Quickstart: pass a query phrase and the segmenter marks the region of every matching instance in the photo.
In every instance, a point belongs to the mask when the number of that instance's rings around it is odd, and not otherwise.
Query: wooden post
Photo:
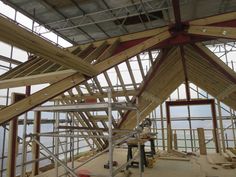
[[[200,154],[202,155],[206,155],[207,153],[206,149],[205,138],[204,129],[202,128],[197,128],[198,136],[199,145],[200,149]]]
[[[172,148],[172,134],[171,125],[169,124],[167,124],[167,152],[171,152]]]
[[[8,177],[15,177],[16,175],[16,161],[18,149],[18,144],[17,140],[18,134],[18,117],[15,117],[10,121],[9,126],[8,144],[8,150],[7,167],[7,172],[6,172]],[[12,93],[11,98],[11,102],[14,103],[26,97],[22,94]]]
[[[216,153],[217,153],[221,152],[219,150],[219,144],[218,129],[217,120],[215,106],[215,102],[213,99],[211,102],[211,107],[213,122],[213,134],[215,137],[215,141]]]
[[[226,145],[227,150],[229,147],[228,138],[227,133],[225,133]]]
[[[185,148],[186,153],[188,149],[187,145],[186,134],[186,130],[184,128],[183,132],[184,130],[184,138]]]
[[[174,149],[177,150],[178,150],[177,136],[176,131],[175,132],[173,135],[174,141]]]
[[[194,146],[194,150],[196,153],[196,142],[195,129],[193,129],[193,136]]]
[[[221,105],[219,100],[217,100],[218,107],[219,119],[221,133],[221,137],[222,145],[223,152],[225,152],[226,151],[225,146],[224,129],[223,131],[223,126],[224,128],[223,123],[221,109]]]
[[[171,127],[170,114],[170,107],[168,102],[166,102],[166,112],[167,126],[167,152],[171,152],[172,148],[172,131]]]
[[[40,152],[39,154],[40,149],[39,145],[33,141],[32,146],[32,160],[35,160],[35,162],[32,165],[32,176],[35,176],[39,174],[39,161],[36,161],[40,156]],[[40,125],[41,119],[41,112],[37,111],[33,112],[35,113],[34,122],[34,134],[40,133],[40,129],[41,129]],[[40,141],[40,137],[38,136],[36,137],[35,138],[39,141]]]
[[[162,136],[162,142],[163,150],[165,150],[165,135],[164,126],[163,113],[163,108],[161,103],[160,108],[160,114],[161,122]]]

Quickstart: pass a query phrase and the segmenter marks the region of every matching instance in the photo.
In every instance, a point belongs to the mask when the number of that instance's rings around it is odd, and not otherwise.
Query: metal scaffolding
[[[139,112],[137,106],[131,104],[123,103],[112,103],[112,94],[111,89],[108,89],[108,103],[99,103],[72,105],[65,105],[43,106],[35,108],[34,111],[51,111],[56,113],[56,131],[44,133],[40,133],[30,134],[31,140],[37,144],[48,154],[50,158],[53,158],[55,162],[56,176],[62,176],[66,174],[69,174],[76,177],[77,175],[75,171],[76,170],[104,153],[108,151],[109,173],[108,177],[112,177],[116,175],[128,165],[133,161],[139,157],[139,161],[141,162],[140,149],[140,144],[139,140],[140,136],[140,132],[138,128],[140,122],[139,117]],[[59,159],[59,155],[60,137],[68,139],[69,138],[72,140],[71,143],[74,143],[73,139],[78,138],[91,138],[107,140],[108,142],[108,147],[104,149],[100,152],[75,168],[73,161],[74,152],[69,152],[72,153],[70,160],[72,162],[72,166],[70,168],[67,164],[68,161],[67,156],[67,150],[63,153],[66,153],[64,160]],[[95,130],[83,127],[74,126],[74,124],[62,126],[60,126],[59,121],[59,116],[58,112],[78,112],[88,110],[102,111],[106,110],[107,108],[108,114],[108,129],[95,129]],[[118,145],[125,143],[130,137],[136,137],[138,141],[138,155],[134,157],[127,162],[121,165],[115,169],[113,166],[113,154],[114,148]],[[118,129],[114,129],[112,123],[112,110],[133,110],[137,112],[137,125],[135,130]],[[55,154],[51,151],[43,144],[36,138],[39,137],[53,137],[55,142],[55,148],[56,146]],[[58,169],[60,164],[66,170],[65,174],[59,174]],[[88,135],[88,132],[107,132],[109,135],[98,134]],[[140,176],[142,176],[141,163],[139,163],[140,172]]]

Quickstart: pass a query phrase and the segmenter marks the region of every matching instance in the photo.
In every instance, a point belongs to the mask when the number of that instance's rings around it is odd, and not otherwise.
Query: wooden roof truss
[[[225,14],[192,21],[188,22],[188,26],[182,26],[181,31],[172,27],[164,27],[146,31],[103,40],[66,49],[62,49],[47,43],[42,39],[10,22],[1,17],[0,21],[5,27],[9,27],[9,31],[5,30],[0,30],[0,39],[35,54],[26,62],[18,66],[6,73],[0,76],[0,88],[5,88],[47,83],[51,83],[49,86],[20,101],[0,110],[0,124],[8,121],[51,99],[58,100],[63,104],[77,104],[81,99],[97,97],[100,102],[106,101],[106,90],[99,80],[100,76],[104,77],[107,85],[113,91],[113,100],[117,102],[117,97],[122,97],[128,102],[135,102],[135,98],[139,97],[139,108],[142,118],[146,117],[152,110],[168,98],[169,95],[181,84],[185,81],[187,73],[189,81],[190,81],[204,89],[212,95],[220,99],[226,104],[235,109],[236,95],[235,89],[236,79],[236,74],[208,49],[200,42],[202,41],[219,38],[235,39],[236,29],[235,12],[231,13]],[[75,117],[78,125],[91,128],[107,128],[105,119],[93,120],[96,116],[87,111],[80,113],[70,113],[70,117]],[[126,112],[118,112],[119,117],[123,120],[113,119],[113,127],[134,128],[134,112]],[[119,67],[120,62],[126,65],[131,82],[132,91],[127,87]],[[136,81],[135,74],[131,63],[135,55],[142,79],[142,84]],[[150,70],[146,73],[142,63],[142,59],[140,53],[146,51],[151,64]],[[119,83],[118,87],[114,83],[114,79],[109,76],[109,69],[115,70]],[[101,148],[107,142],[101,139],[96,139],[96,145]],[[182,60],[183,54],[180,53],[182,49],[184,50],[184,57],[186,61],[186,74],[184,71]],[[15,33],[14,37],[3,37],[11,31]],[[155,58],[152,51],[161,51],[159,55]],[[24,37],[24,45],[21,46],[23,40],[17,40]],[[35,44],[42,46],[38,49]],[[92,132],[98,135],[100,132]],[[74,61],[78,62],[75,66]]]

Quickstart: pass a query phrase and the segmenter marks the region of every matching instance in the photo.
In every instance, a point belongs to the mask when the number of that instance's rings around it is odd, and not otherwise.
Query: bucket
[[[76,173],[78,177],[90,177],[91,173],[90,171],[85,169],[80,169],[82,170],[78,170]]]

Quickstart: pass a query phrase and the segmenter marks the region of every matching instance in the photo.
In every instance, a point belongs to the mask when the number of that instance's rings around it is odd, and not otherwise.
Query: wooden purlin
[[[145,80],[143,80],[140,86],[139,86],[137,95],[134,97],[132,97],[132,103],[135,103],[137,98],[139,98],[150,82],[153,78],[155,74],[155,72],[158,68],[155,67],[160,67],[162,63],[166,58],[166,56],[169,52],[170,51],[166,51],[165,54],[162,53],[158,55],[158,56],[155,63],[153,65],[150,69],[146,76]],[[128,110],[122,117],[121,121],[119,123],[119,128],[126,120],[131,111],[132,110]]]
[[[0,61],[1,61],[15,65],[17,65],[17,66],[21,64],[22,64],[22,62],[18,60],[14,59],[12,59],[8,57],[1,55],[0,56]]]
[[[72,118],[74,115],[76,119],[83,127],[96,128],[96,127],[93,122],[92,122],[85,117],[82,113],[74,112],[69,114]],[[63,94],[60,96],[64,99],[60,101],[62,102],[60,103],[65,104],[75,104],[77,103],[73,100],[69,100],[66,96],[67,95]],[[93,140],[96,145],[99,149],[103,149],[102,148],[104,145],[104,143],[100,140],[96,138],[91,139]],[[74,96],[73,92],[71,91],[73,90],[68,90],[69,95],[72,97]],[[96,132],[88,132],[89,135],[97,135]],[[91,146],[87,138],[86,139],[87,143],[92,147],[90,148],[93,148],[92,144]]]
[[[107,47],[108,45],[106,41],[104,41],[101,45],[96,48],[87,56],[82,60],[84,60],[90,63],[95,60],[98,58],[96,57],[99,57]]]
[[[77,112],[71,112],[67,114],[72,118],[74,118],[75,117],[77,121],[74,122],[79,126],[80,123],[83,127],[89,127],[89,124],[86,120],[84,121]],[[64,104],[70,104],[70,101],[65,98],[64,100],[61,100],[61,103]],[[87,142],[91,149],[94,147],[90,144],[90,143],[88,139],[89,138],[84,138],[86,142]],[[102,147],[97,141],[96,139],[94,142],[98,148],[102,148]],[[90,132],[88,132],[88,135],[94,135]],[[85,133],[81,132],[82,135]],[[61,95],[64,96],[64,95],[65,94]]]
[[[93,47],[93,46],[97,47],[103,43],[105,41],[109,44],[111,44],[110,47],[115,44],[117,45],[116,43],[128,41],[147,37],[151,37],[159,33],[163,32],[169,28],[166,27],[162,27],[164,28],[159,28],[151,30],[149,30],[132,34],[121,36],[105,40],[100,41],[93,43],[83,45],[74,47],[68,49],[69,52],[70,50],[73,54],[73,50],[76,50],[76,53],[78,53],[78,51],[84,51],[81,49],[83,49],[87,46]],[[189,22],[190,26],[193,25],[208,25],[217,24],[226,21],[235,20],[235,12],[230,12],[232,13],[228,13],[200,19],[194,20]],[[79,57],[81,56],[79,55],[78,55]],[[30,86],[30,83],[29,84]]]
[[[161,96],[162,94],[162,102],[156,102],[158,101],[152,102],[148,101],[144,98],[141,97],[139,100],[139,104],[140,104],[139,108],[141,112],[140,117],[140,119],[141,121],[149,115],[150,113],[151,112],[165,100],[168,98],[171,93],[175,90],[183,83],[184,79],[182,71],[181,71],[177,73],[176,74],[176,75],[172,77],[170,82],[165,85],[166,89],[164,91],[164,89],[158,92],[158,97],[160,93]],[[135,126],[135,122],[136,116],[134,112],[131,112],[126,120],[121,126],[120,128],[131,129],[133,129]]]
[[[36,69],[46,62],[48,61],[42,58],[39,58],[39,60],[36,60],[36,62],[27,67],[25,70],[21,70],[16,74],[15,74],[13,78],[14,78],[25,76],[29,74],[27,73],[31,73],[34,69]]]
[[[73,69],[79,72],[88,76],[92,76],[98,73],[98,72],[93,66],[88,63],[83,61],[78,57],[72,54],[66,50],[64,50],[58,47],[27,30],[20,27],[14,23],[1,16],[0,17],[0,22],[1,26],[0,31],[0,39],[5,42],[9,44],[11,44],[21,49],[42,57],[67,67],[71,69]]]
[[[130,61],[128,61],[130,60],[126,61],[126,65],[131,79],[133,85],[136,90],[137,88],[137,84],[135,80],[133,72],[131,68]]]
[[[25,76],[22,78],[23,77],[18,78],[14,78],[0,81],[0,89],[16,87],[18,87],[30,84],[33,85],[44,83],[52,83],[57,82],[57,81],[65,78],[71,75],[74,71],[72,70],[65,70],[63,71],[53,72],[42,74],[33,75],[29,76]]]
[[[139,55],[135,56],[137,57],[137,60],[141,74],[143,80],[145,76],[143,67],[141,61],[140,56]]]
[[[144,119],[146,116],[160,104],[165,100],[166,100],[171,93],[184,81],[184,76],[182,68],[182,64],[181,59],[176,50],[171,50],[173,51],[169,54],[160,67],[156,72],[155,70],[155,75],[150,84],[146,87],[145,91],[149,92],[154,95],[161,99],[160,100],[160,101],[151,102],[142,97],[142,93],[139,99],[139,107],[138,107],[141,112],[140,115],[140,120]],[[121,124],[120,128],[125,128],[130,129],[134,128],[136,115],[134,112],[130,112],[130,113],[125,121]]]
[[[190,46],[185,46],[186,64],[188,69],[189,79],[190,81],[201,88],[206,91],[213,96],[216,97],[222,93],[222,92],[233,84],[227,77],[218,70],[202,56],[198,53]],[[223,100],[221,101],[225,104],[234,109],[236,109],[236,92],[234,92],[230,94],[230,98],[229,96]],[[228,73],[229,73],[236,78],[236,73],[231,70],[228,66],[218,59],[218,61],[222,67],[224,67]],[[215,60],[218,58],[213,58],[211,59]],[[210,50],[206,48],[205,48],[205,50]]]
[[[18,86],[31,85],[45,83],[52,83],[64,78],[74,73],[74,70],[70,69],[68,70],[60,71],[63,69],[58,69],[62,66],[57,64],[56,64],[38,57],[34,56],[33,58],[18,66],[4,74],[0,76],[0,87],[3,88],[17,87]],[[52,70],[55,71],[59,70],[59,72],[51,72]],[[42,67],[44,66],[45,68]]]
[[[114,102],[118,102],[117,97],[116,99],[117,95],[114,94],[115,90],[113,85],[112,84],[109,76],[106,70],[105,72],[103,72],[105,79],[108,84],[109,88],[111,89],[112,95],[112,99]],[[121,110],[118,110],[120,116],[122,116],[122,114],[123,114]],[[116,124],[115,127],[119,126],[118,125],[117,121],[115,124]],[[128,93],[125,93],[122,91],[123,92],[123,96],[126,96],[124,95]]]
[[[90,117],[87,116],[87,118],[83,113],[79,113],[77,112],[73,114],[78,118],[81,118],[84,122],[87,127],[92,128],[98,128],[97,124],[95,124],[95,123],[91,121]],[[97,142],[101,147],[102,148],[104,144],[100,139],[95,138]],[[75,104],[77,103],[73,100],[66,100],[68,101],[65,103],[69,104],[67,103],[71,104]],[[68,92],[70,96],[73,96],[73,92]],[[92,135],[97,135],[97,133],[96,132],[92,132]],[[102,135],[101,133],[98,135]]]
[[[36,62],[37,62],[36,58],[32,58],[34,59],[28,60],[25,62],[19,65],[5,73],[0,76],[0,80],[13,78],[15,74],[19,73],[18,72],[26,69],[31,65]]]
[[[35,74],[39,73],[42,73],[49,67],[54,64],[52,61],[46,60],[41,64],[40,64],[31,70],[32,71],[26,72],[28,73],[23,76],[37,75]],[[21,76],[15,76],[18,77],[23,77]]]
[[[111,56],[113,55],[111,54],[113,54],[115,50],[118,46],[120,43],[119,38],[117,39],[111,44],[110,45],[101,55],[97,58],[96,63],[98,63],[106,59]]]
[[[85,84],[88,91],[90,95],[93,95],[93,93],[90,89],[90,87],[89,87],[87,82],[84,82],[84,84]],[[89,112],[85,111],[86,114],[90,121],[92,121],[91,116],[91,114]],[[103,121],[101,121],[101,122],[104,127],[104,128],[108,128],[105,122]],[[76,87],[76,90],[81,93],[82,93],[80,89],[81,88]],[[97,126],[97,123],[92,122],[93,125],[96,126]],[[101,99],[99,100],[104,102],[104,99],[103,98],[99,98]],[[115,127],[114,121],[113,119],[113,124]]]
[[[93,79],[98,89],[100,94],[104,94],[104,93],[101,86],[97,77],[94,77]],[[117,124],[113,116],[112,117],[112,123],[115,128],[117,127]],[[103,98],[98,98],[100,102],[105,102],[105,99]],[[107,123],[106,125],[105,121],[102,121],[103,124],[104,122],[104,127],[107,127]],[[106,111],[107,117],[108,115],[108,111]],[[118,111],[119,113],[121,112],[119,111]]]
[[[105,72],[103,72],[105,78],[108,84],[109,88],[111,88],[112,93],[114,93],[114,91],[115,91],[110,79],[109,75],[108,74],[106,70]],[[115,102],[117,102],[116,95],[112,94],[112,100]],[[121,112],[120,115],[122,115]]]
[[[89,55],[82,59],[88,62],[96,61],[96,59],[102,55],[103,55],[103,51],[110,48],[110,45],[108,48],[108,45],[106,41],[101,44],[101,45],[94,49],[93,50]],[[91,114],[89,112],[85,112],[86,115],[91,123],[96,129],[98,125],[96,122],[91,122],[93,120],[89,117],[91,117]],[[86,81],[82,84],[84,84],[86,88],[90,95],[93,95],[93,92],[89,85],[87,81]],[[93,82],[94,80],[96,84],[99,89],[99,92],[102,93],[102,90],[100,85],[98,81],[96,75],[93,79]],[[75,87],[76,91],[82,95],[82,92],[80,88],[79,87]],[[103,121],[101,121],[101,122],[104,127],[104,128],[108,128],[105,122]],[[100,102],[105,102],[104,98],[100,97],[102,98],[99,98]],[[116,123],[114,119],[113,120],[113,126],[116,127]],[[72,96],[74,96],[73,92],[71,91],[68,93]],[[90,50],[89,48],[93,47],[91,46],[88,48],[84,50]],[[113,45],[114,51],[115,49]],[[78,54],[74,52],[74,53],[78,55]],[[104,141],[105,143],[107,142],[105,141]]]
[[[106,98],[108,97],[107,92],[101,92],[103,93],[99,92],[101,93],[94,93],[93,95],[87,94],[83,94],[83,95],[79,93],[74,95],[73,97],[72,97],[68,95],[64,96],[68,99],[71,100],[75,100],[79,101],[83,99],[87,99],[102,98]],[[124,92],[122,90],[120,91],[116,91],[113,89],[112,93],[112,97],[114,98],[118,97],[122,97],[124,96]],[[137,93],[137,91],[135,90],[127,90],[126,94],[129,96],[135,96]],[[64,99],[60,97],[62,96],[59,96],[52,99],[53,101],[60,100]],[[75,90],[79,91],[77,89]],[[78,87],[74,87],[76,88]],[[116,102],[115,100],[114,102]]]
[[[201,43],[197,44],[192,44],[192,45],[197,52],[200,52],[201,56],[215,67],[220,72],[229,80],[233,83],[236,84],[236,73],[228,66],[218,57],[206,47],[202,44]]]
[[[49,86],[33,94],[25,99],[21,101],[11,105],[1,110],[0,111],[0,124],[4,123],[4,122],[8,121],[14,117],[20,115],[29,110],[35,107],[40,104],[45,102],[50,99],[62,93],[67,90],[72,88],[77,85],[88,79],[86,76],[86,78],[79,73],[78,72],[74,74]],[[129,48],[124,50],[95,65],[97,71],[98,69],[99,73],[101,73],[125,61],[131,57],[138,54],[139,53],[150,48],[159,43],[167,39],[171,36],[168,30],[163,32],[158,34]]]
[[[167,28],[168,27],[163,27],[163,28],[151,30],[149,32],[149,30],[142,32],[136,33],[132,35],[128,36],[126,35],[106,40],[99,41],[97,42],[71,48],[67,50],[73,52],[74,49],[78,52],[79,52],[78,56],[83,58],[83,53],[85,52],[87,57],[89,51],[90,51],[97,47],[102,46],[102,44],[106,44],[104,43],[110,44],[98,58],[99,61],[101,56],[103,58],[105,54],[109,56],[110,54],[114,52],[114,48],[116,48],[118,44],[127,41],[137,39],[154,36],[155,35],[159,32],[164,32]],[[194,20],[189,22],[190,26],[190,30],[191,29],[191,25],[212,25],[220,23],[224,21],[228,21],[236,19],[235,18],[235,12],[234,12],[232,13],[231,13],[220,15],[209,17],[203,18],[205,19]],[[46,76],[45,79],[39,79],[37,83],[38,84],[51,82],[51,80],[47,81],[47,80]],[[45,72],[52,72],[56,70],[56,67],[49,66],[45,71]],[[25,78],[26,81],[21,83],[24,83],[29,85],[36,84],[34,83],[26,82],[28,80],[26,79]],[[41,74],[43,71],[40,73],[36,71],[35,70],[34,74]],[[28,70],[21,68],[20,70],[20,67],[18,71],[22,71],[22,69],[26,71]],[[29,75],[30,71],[29,71],[25,73],[25,75]],[[222,27],[218,27],[216,28],[223,29]],[[86,47],[89,49],[83,50],[81,50],[86,48]],[[57,67],[61,67],[61,65],[57,65]],[[25,76],[22,73],[21,77]],[[8,77],[9,80],[12,77]],[[214,27],[210,27],[208,28],[212,28]],[[3,77],[0,78],[3,79]],[[67,68],[62,68],[65,69]],[[21,85],[16,85],[19,86]]]
[[[115,68],[116,73],[121,85],[122,89],[124,93],[126,92],[126,88],[124,82],[124,81],[121,74],[119,69],[118,66],[113,67]],[[128,98],[127,94],[125,94],[125,97],[128,102],[130,101],[129,96]]]

